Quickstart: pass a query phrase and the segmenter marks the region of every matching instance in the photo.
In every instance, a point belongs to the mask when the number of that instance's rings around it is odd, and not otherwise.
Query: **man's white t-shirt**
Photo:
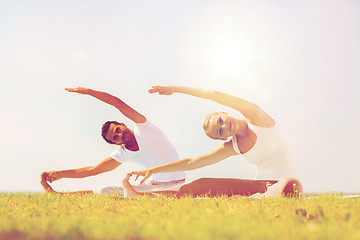
[[[175,161],[179,160],[179,156],[174,146],[170,142],[161,130],[146,120],[146,123],[134,123],[134,135],[139,147],[139,151],[132,151],[121,148],[110,155],[113,159],[119,162],[134,162],[141,165],[145,167],[146,169],[165,164]],[[186,176],[184,172],[168,172],[164,173],[157,173],[152,175],[149,179],[153,181],[164,182],[169,182],[184,179]]]

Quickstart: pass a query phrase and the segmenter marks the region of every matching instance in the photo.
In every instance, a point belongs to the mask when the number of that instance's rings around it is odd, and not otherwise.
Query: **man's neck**
[[[125,148],[131,151],[138,151],[139,149],[139,147],[134,135],[132,133],[132,137],[130,141],[129,141],[125,144]]]

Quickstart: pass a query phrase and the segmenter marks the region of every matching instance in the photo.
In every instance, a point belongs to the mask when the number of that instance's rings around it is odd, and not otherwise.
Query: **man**
[[[113,106],[119,110],[124,116],[133,121],[134,125],[134,130],[129,129],[124,123],[119,123],[115,121],[107,122],[102,126],[102,136],[107,143],[118,145],[119,149],[111,154],[109,157],[93,166],[76,169],[44,172],[42,175],[42,182],[47,181],[52,182],[64,178],[82,178],[96,175],[113,170],[118,167],[124,162],[128,161],[132,161],[145,167],[149,168],[179,160],[178,154],[176,150],[160,129],[151,124],[147,118],[132,108],[120,99],[105,92],[96,91],[88,88],[79,87],[77,88],[66,88],[67,91],[91,96],[97,99]],[[146,192],[155,190],[160,191],[164,189],[180,187],[185,181],[185,172],[172,172],[170,173],[164,173],[154,174],[152,178],[144,184],[135,185],[133,188],[140,192]],[[123,186],[110,186],[94,191],[82,191],[74,193],[116,193],[123,194]]]

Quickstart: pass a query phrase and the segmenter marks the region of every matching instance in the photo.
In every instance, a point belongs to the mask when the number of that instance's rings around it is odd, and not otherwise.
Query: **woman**
[[[257,174],[255,180],[204,178],[182,186],[179,193],[186,192],[193,196],[198,196],[206,194],[211,196],[222,195],[230,196],[235,195],[249,196],[255,194],[273,195],[274,196],[280,193],[291,196],[296,196],[302,192],[302,187],[300,182],[294,178],[294,173],[291,160],[286,150],[285,144],[281,138],[274,120],[257,105],[240,98],[216,91],[212,90],[188,87],[174,86],[154,86],[148,91],[151,93],[158,93],[161,95],[171,95],[174,93],[180,93],[210,100],[239,111],[245,118],[241,119],[235,118],[225,113],[212,113],[206,116],[203,123],[203,127],[206,134],[213,139],[225,141],[214,150],[208,153],[197,157],[187,158],[160,166],[154,167],[141,171],[135,171],[131,173],[137,175],[136,179],[140,176],[144,176],[140,183],[145,181],[153,174],[163,172],[171,172],[192,170],[219,162],[231,156],[238,155],[242,155],[251,163],[257,166]]]
[[[179,158],[177,151],[160,129],[155,126],[143,115],[139,113],[117,97],[113,96],[108,93],[94,90],[87,88],[79,87],[77,88],[66,88],[66,91],[90,96],[95,98],[114,107],[118,110],[134,124],[134,130],[129,129],[125,124],[114,121],[110,121],[105,123],[102,128],[102,136],[107,143],[118,145],[119,148],[104,160],[92,166],[82,168],[66,170],[45,172],[42,175],[42,179],[43,187],[46,181],[52,182],[64,178],[82,178],[96,175],[113,170],[119,166],[124,162],[131,161],[148,168],[178,160]],[[185,172],[174,172],[172,173],[161,173],[157,174],[146,183],[134,186],[135,189],[142,192],[151,191],[155,189],[166,189],[166,188],[180,185],[185,182]],[[122,186],[108,186],[95,191],[84,191],[84,193],[94,193],[92,192],[105,193],[116,192],[122,194],[123,190]],[[48,187],[44,187],[46,192]]]

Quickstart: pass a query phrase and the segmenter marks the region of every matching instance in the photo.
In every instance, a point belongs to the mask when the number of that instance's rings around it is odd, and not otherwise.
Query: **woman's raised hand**
[[[81,94],[88,94],[90,90],[89,88],[78,87],[76,88],[65,88],[65,90],[69,92],[73,92]]]
[[[170,86],[153,86],[147,91],[150,93],[159,93],[159,95],[172,95],[175,91],[174,87]]]
[[[135,181],[137,180],[139,176],[144,176],[144,178],[139,182],[142,184],[152,175],[152,171],[150,170],[144,170],[140,171],[134,171],[128,174],[132,175],[136,175]]]

